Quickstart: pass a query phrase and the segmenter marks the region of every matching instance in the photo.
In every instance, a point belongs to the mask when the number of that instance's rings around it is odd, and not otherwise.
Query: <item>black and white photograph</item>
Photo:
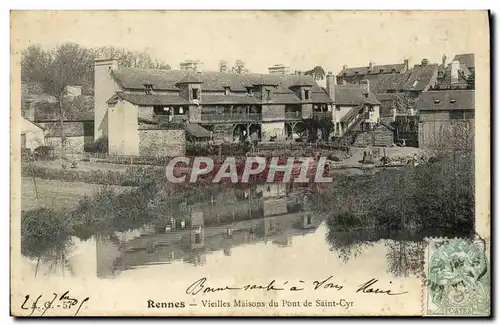
[[[20,316],[490,316],[490,69],[489,12],[478,11],[11,11],[11,315]]]

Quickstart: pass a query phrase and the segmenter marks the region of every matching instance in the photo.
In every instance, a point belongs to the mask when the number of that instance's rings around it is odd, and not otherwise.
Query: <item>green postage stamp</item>
[[[489,243],[482,239],[433,239],[428,242],[426,257],[426,272],[427,276],[425,290],[425,298],[424,315],[431,316],[490,316],[490,264],[487,255]]]

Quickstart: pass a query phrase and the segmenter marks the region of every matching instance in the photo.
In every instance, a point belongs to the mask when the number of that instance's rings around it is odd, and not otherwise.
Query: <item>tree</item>
[[[128,50],[123,48],[109,47],[100,47],[91,50],[95,58],[103,57],[108,58],[112,58],[117,59],[120,66],[123,67],[127,67],[153,69],[160,69],[171,70],[171,66],[164,61],[158,58],[154,58],[149,54],[145,52],[133,51]]]
[[[324,79],[326,75],[324,69],[320,66],[315,66],[314,68],[305,72],[305,75],[309,75],[313,77],[316,81]]]
[[[237,74],[241,74],[248,73],[248,69],[245,68],[245,64],[244,62],[240,60],[236,60],[236,61],[233,67],[232,68],[232,72]]]
[[[46,51],[37,46],[30,47],[23,52],[22,65],[22,78],[26,80],[38,83],[41,87],[44,93],[51,95],[55,98],[60,122],[61,138],[61,157],[64,157],[64,148],[66,140],[64,133],[64,127],[65,111],[68,107],[67,86],[76,85],[81,84],[82,80],[92,80],[93,58],[92,53],[87,49],[73,43],[67,43],[62,45],[57,46],[54,50]]]

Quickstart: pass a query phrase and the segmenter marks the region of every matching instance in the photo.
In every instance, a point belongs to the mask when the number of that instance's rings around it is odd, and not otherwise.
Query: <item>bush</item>
[[[129,186],[139,186],[152,180],[156,179],[161,180],[164,176],[164,170],[159,168],[139,167],[129,167],[124,171],[102,170],[68,170],[49,168],[37,166],[31,167],[25,163],[22,167],[22,175],[32,175],[44,179],[58,180],[72,182],[82,182],[94,184]]]
[[[86,152],[97,153],[107,153],[108,151],[108,140],[107,136],[103,136],[94,141],[93,143],[84,145],[84,149]]]
[[[41,257],[51,253],[61,252],[66,248],[71,232],[71,226],[68,219],[64,218],[61,214],[53,210],[43,208],[21,213],[21,251],[23,255],[32,259]]]

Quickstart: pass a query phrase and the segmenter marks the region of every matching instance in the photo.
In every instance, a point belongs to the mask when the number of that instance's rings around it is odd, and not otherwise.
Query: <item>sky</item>
[[[175,69],[179,69],[179,63],[187,58],[203,61],[203,70],[217,70],[219,60],[224,59],[231,65],[238,59],[244,61],[251,72],[266,73],[268,67],[277,64],[285,64],[295,70],[308,70],[319,64],[327,71],[338,73],[344,64],[350,67],[367,66],[371,60],[375,64],[402,63],[405,58],[410,59],[410,65],[419,64],[423,58],[440,64],[444,53],[450,62],[456,53],[473,53],[477,45],[476,34],[488,29],[478,29],[479,24],[487,24],[486,12],[466,12],[460,11],[436,12],[303,11],[194,11],[190,12],[172,11],[79,11],[13,12],[11,18],[11,36],[14,53],[32,44],[39,44],[45,47],[52,47],[65,42],[74,42],[86,46],[114,46],[147,52],[166,61]]]

